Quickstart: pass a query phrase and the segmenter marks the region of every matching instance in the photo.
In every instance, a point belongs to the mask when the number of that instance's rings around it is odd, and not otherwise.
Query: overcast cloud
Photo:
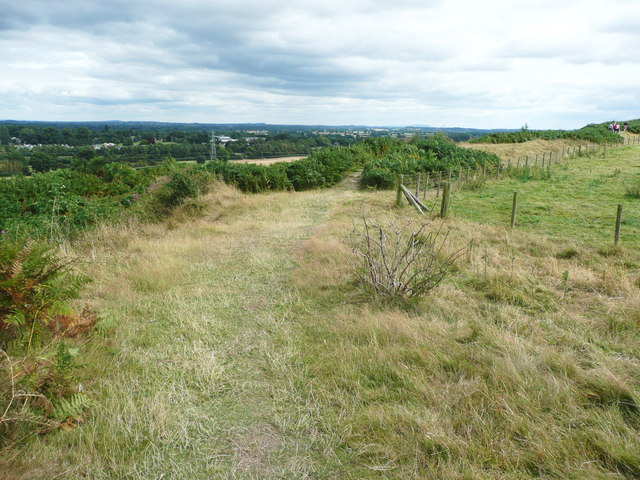
[[[565,0],[517,2],[510,0],[352,0],[260,1],[238,0],[64,0],[0,0],[0,119],[35,120],[146,120],[214,123],[249,122],[321,124],[416,125],[517,128],[526,123],[532,128],[575,128],[591,122],[640,117],[640,1]]]

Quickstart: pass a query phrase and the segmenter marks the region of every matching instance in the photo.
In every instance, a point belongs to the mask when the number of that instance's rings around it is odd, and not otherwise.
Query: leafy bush
[[[105,219],[118,217],[134,202],[122,202],[123,198],[132,198],[133,194],[141,195],[153,179],[152,171],[143,173],[122,165],[105,165],[102,176],[70,170],[64,170],[35,174],[31,177],[16,177],[0,182],[0,228],[14,237],[24,236],[27,231],[32,238],[52,237],[56,234],[70,235],[79,230],[85,229]]]
[[[443,136],[434,136],[428,139],[416,138],[409,145],[400,142],[383,144],[384,148],[377,148],[372,151],[384,151],[366,162],[363,169],[362,186],[376,188],[391,188],[394,183],[395,176],[399,174],[409,175],[417,173],[424,173],[450,170],[454,172],[469,168],[476,169],[483,165],[494,167],[499,164],[499,159],[495,154],[459,147],[448,138]]]
[[[366,188],[389,189],[394,186],[396,179],[395,173],[388,169],[375,165],[369,164],[364,168],[361,185]]]
[[[233,185],[245,192],[256,193],[273,190],[288,190],[292,188],[291,183],[288,178],[285,169],[285,164],[281,163],[277,163],[269,166],[214,161],[206,164],[206,169],[220,178],[226,183]]]
[[[335,147],[313,152],[309,157],[287,165],[286,170],[287,176],[291,182],[295,190],[307,190],[307,189],[328,187],[337,183],[342,180],[345,171],[349,170],[355,163],[355,158],[348,148],[342,147]]]
[[[244,192],[257,193],[267,191],[294,190],[305,190],[330,186],[342,180],[344,173],[356,163],[356,156],[349,149],[342,147],[336,147],[313,152],[309,157],[289,163],[278,163],[267,166],[251,164],[242,164],[217,161],[208,163],[205,168],[210,172],[215,174],[227,183],[234,185]]]
[[[634,119],[636,120],[631,120],[627,122],[628,124],[628,131],[636,134],[640,134],[640,119]]]

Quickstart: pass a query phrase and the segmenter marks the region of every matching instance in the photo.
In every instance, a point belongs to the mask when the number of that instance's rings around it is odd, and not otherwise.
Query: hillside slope
[[[507,179],[452,197],[456,218],[444,222],[451,235],[446,251],[464,249],[451,276],[427,298],[405,307],[377,302],[354,284],[349,240],[355,218],[364,211],[381,223],[417,217],[409,208],[394,210],[392,192],[355,192],[348,182],[330,190],[246,196],[221,185],[207,199],[207,215],[193,222],[100,231],[75,249],[91,261],[92,276],[97,279],[86,297],[102,315],[87,351],[83,385],[96,404],[84,424],[73,430],[29,439],[0,456],[0,471],[9,479],[288,478],[631,478],[640,477],[640,297],[638,240],[625,237],[622,250],[605,249],[608,240],[569,228],[548,230],[544,237],[536,227],[509,232],[498,215],[484,213],[472,196],[513,188],[509,182],[521,182],[544,197],[546,191],[581,206],[585,197],[569,195],[576,184],[567,181],[573,164],[584,170],[585,190],[637,174],[637,147],[629,147],[592,164],[574,163],[549,180]],[[637,228],[637,204],[629,204],[628,228]],[[624,195],[622,184],[610,195]]]

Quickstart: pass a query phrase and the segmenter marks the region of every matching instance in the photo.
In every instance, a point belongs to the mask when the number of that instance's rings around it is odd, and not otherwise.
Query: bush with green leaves
[[[346,171],[353,167],[355,159],[347,147],[333,147],[314,152],[307,158],[288,164],[286,168],[287,176],[291,182],[295,190],[306,190],[316,188],[322,188],[331,186],[342,180]]]
[[[442,136],[435,136],[428,138],[414,138],[410,144],[399,142],[387,142],[375,145],[372,151],[373,157],[364,164],[362,182],[363,187],[385,189],[392,188],[398,174],[408,175],[419,173],[431,173],[441,171],[456,171],[469,168],[474,169],[484,166],[495,168],[499,163],[499,158],[494,154],[482,151],[459,147],[449,138]]]
[[[205,168],[226,183],[235,186],[244,192],[255,193],[270,191],[288,190],[292,188],[291,183],[287,177],[284,163],[277,163],[269,166],[218,161],[207,163]]]
[[[628,124],[628,131],[632,133],[639,134],[640,134],[640,119],[635,119],[627,122]]]
[[[0,182],[0,229],[15,238],[28,235],[33,238],[59,238],[87,228],[107,219],[113,219],[121,215],[133,202],[122,202],[127,198],[131,199],[134,194],[141,195],[154,178],[152,172],[142,172],[120,164],[110,164],[104,166],[99,175],[71,170],[58,170],[50,172],[35,174],[31,177],[14,177]]]
[[[216,161],[207,163],[205,167],[209,172],[213,173],[227,183],[234,185],[244,192],[257,193],[267,191],[277,191],[294,189],[298,191],[331,186],[343,179],[345,171],[353,167],[357,158],[347,147],[334,147],[312,152],[307,158],[288,163],[276,163],[269,166]]]

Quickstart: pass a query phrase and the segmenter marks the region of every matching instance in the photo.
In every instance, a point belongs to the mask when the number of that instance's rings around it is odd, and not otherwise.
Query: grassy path
[[[322,223],[336,195],[336,190],[303,195],[285,193],[237,200],[245,204],[216,221],[205,220],[178,228],[163,236],[140,236],[128,246],[130,258],[109,269],[95,287],[100,299],[97,306],[105,315],[97,331],[108,338],[91,355],[92,370],[87,371],[86,389],[98,400],[92,416],[81,428],[37,439],[26,448],[0,463],[17,478],[155,478],[186,479],[213,478],[303,478],[314,470],[312,450],[318,449],[314,407],[298,396],[296,387],[302,372],[293,331],[299,297],[288,281],[298,247]]]

